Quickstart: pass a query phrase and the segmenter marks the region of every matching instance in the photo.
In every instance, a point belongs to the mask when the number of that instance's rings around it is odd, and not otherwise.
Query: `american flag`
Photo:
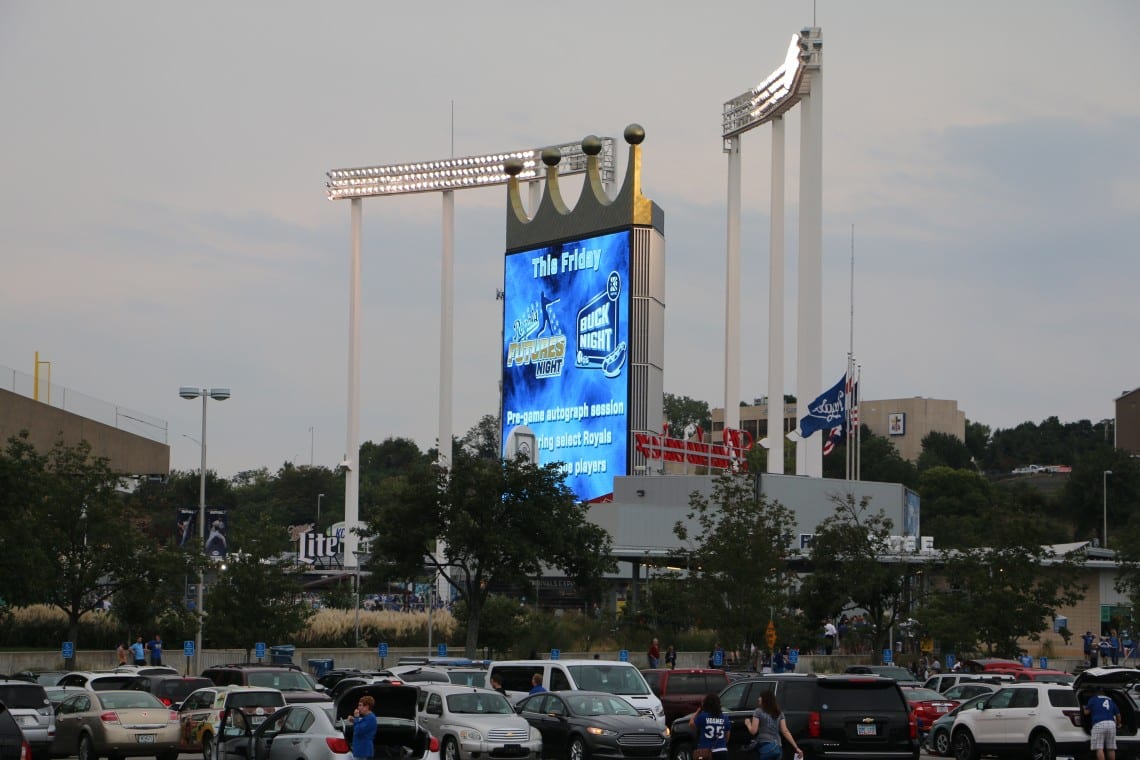
[[[831,429],[829,435],[825,440],[822,447],[822,452],[823,456],[827,456],[835,450],[836,446],[844,440],[844,427],[841,425]]]

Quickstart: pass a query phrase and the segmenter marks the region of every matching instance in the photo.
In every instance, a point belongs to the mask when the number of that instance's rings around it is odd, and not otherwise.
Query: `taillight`
[[[119,721],[118,717],[116,712],[112,711],[106,711],[100,714],[100,720],[105,723],[118,723]]]
[[[170,710],[168,714],[168,718],[169,722],[178,723],[180,719],[178,711]]]
[[[351,748],[345,739],[341,737],[326,737],[326,743],[331,752],[338,754],[345,754],[349,753]]]
[[[429,751],[434,752],[438,752],[440,748],[440,744],[438,739],[434,736],[431,736],[429,744]]]
[[[21,743],[20,760],[32,760],[32,754],[30,746],[28,742],[25,740]]]
[[[172,704],[172,700],[166,697],[160,697],[160,700],[164,706],[168,707]]]
[[[821,721],[820,712],[814,711],[809,713],[807,725],[808,729],[808,736],[812,738],[819,738],[821,735]]]
[[[221,724],[225,717],[225,711],[224,710],[220,711],[219,711],[217,719],[218,724]]]
[[[1062,710],[1063,714],[1071,721],[1072,725],[1079,728],[1082,727],[1081,716],[1081,710]]]
[[[918,736],[918,732],[915,713],[911,712],[908,717],[909,733],[910,739],[917,740]]]

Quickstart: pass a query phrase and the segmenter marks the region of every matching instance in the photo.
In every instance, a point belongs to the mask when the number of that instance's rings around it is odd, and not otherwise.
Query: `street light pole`
[[[317,524],[317,528],[319,531],[319,526],[321,505],[321,501],[326,495],[322,493],[318,494],[317,505],[316,520]]]
[[[207,429],[207,400],[211,398],[222,402],[230,397],[230,390],[226,388],[201,389],[190,387],[180,387],[179,394],[181,398],[189,400],[202,397],[202,426],[200,446],[201,452],[198,518],[199,536],[203,552],[205,552],[206,493]],[[199,620],[195,636],[195,670],[200,671],[204,619],[204,569],[199,574],[196,597],[196,609]]]
[[[1103,509],[1103,529],[1102,536],[1104,548],[1108,548],[1107,529],[1107,476],[1113,474],[1111,470],[1104,470],[1102,476],[1102,487]]]

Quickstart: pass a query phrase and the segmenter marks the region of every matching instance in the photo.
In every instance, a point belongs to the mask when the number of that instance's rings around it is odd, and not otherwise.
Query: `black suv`
[[[264,687],[276,689],[282,692],[287,703],[331,702],[330,697],[304,673],[294,666],[280,665],[226,665],[208,668],[201,675],[219,686],[236,685]]]
[[[870,757],[899,760],[918,760],[920,748],[915,725],[905,698],[895,681],[875,676],[828,676],[805,674],[752,675],[735,681],[719,693],[722,707],[732,724],[729,745],[729,760],[755,760],[755,750],[745,749],[752,739],[744,723],[757,707],[761,693],[772,689],[786,719],[788,728],[809,760],[816,758]],[[671,725],[671,760],[691,760],[695,737],[688,723],[689,716],[683,716]],[[792,758],[791,746],[784,745],[784,760]]]

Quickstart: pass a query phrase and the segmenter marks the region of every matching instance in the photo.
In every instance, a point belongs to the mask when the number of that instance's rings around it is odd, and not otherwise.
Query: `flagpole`
[[[847,369],[847,376],[850,380],[854,366],[854,230],[855,226],[853,222],[851,226],[850,279],[850,293],[849,302],[850,306],[849,325],[849,347]],[[846,403],[845,414],[846,418],[845,423],[846,442],[845,453],[845,478],[850,481],[856,470],[855,457],[855,438],[852,434],[852,398],[847,398]]]
[[[855,437],[856,458],[855,479],[861,481],[861,425],[857,414]],[[857,369],[855,392],[856,399],[854,408],[858,408],[861,391],[861,364]]]

